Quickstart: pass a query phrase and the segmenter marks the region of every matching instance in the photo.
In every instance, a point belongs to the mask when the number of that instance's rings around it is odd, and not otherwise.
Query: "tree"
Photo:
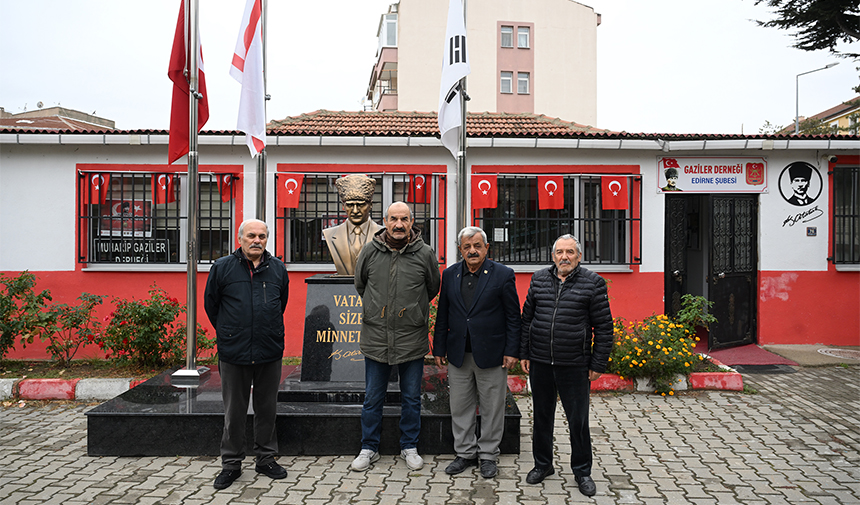
[[[860,54],[852,52],[840,52],[835,48],[839,42],[851,43],[860,39],[860,7],[857,0],[756,0],[755,4],[765,3],[776,10],[777,19],[765,22],[757,21],[759,26],[797,31],[794,35],[796,41],[793,47],[806,51],[826,49],[838,57],[859,58]]]

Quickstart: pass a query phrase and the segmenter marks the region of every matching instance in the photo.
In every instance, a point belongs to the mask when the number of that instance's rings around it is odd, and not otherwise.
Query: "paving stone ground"
[[[792,375],[744,375],[744,382],[758,394],[719,391],[689,393],[669,398],[646,394],[603,393],[592,396],[592,432],[595,456],[594,476],[599,493],[591,499],[580,495],[569,469],[565,422],[558,409],[556,425],[556,473],[539,485],[525,484],[525,475],[532,467],[531,442],[531,399],[517,399],[523,415],[521,455],[502,455],[497,478],[486,480],[474,468],[454,478],[443,473],[452,456],[425,456],[425,468],[410,472],[399,457],[384,456],[365,474],[348,471],[352,456],[282,457],[279,461],[290,471],[287,479],[276,481],[254,473],[252,459],[247,457],[241,478],[228,489],[217,492],[211,485],[221,466],[213,457],[87,457],[85,412],[93,406],[80,403],[58,402],[0,409],[0,503],[12,505],[49,504],[332,504],[551,504],[574,503],[625,504],[860,504],[860,367],[803,368]]]

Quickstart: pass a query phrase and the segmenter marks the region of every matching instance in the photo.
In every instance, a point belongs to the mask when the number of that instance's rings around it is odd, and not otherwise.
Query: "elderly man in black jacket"
[[[287,303],[289,278],[284,264],[266,250],[269,231],[265,222],[251,218],[241,224],[238,231],[239,248],[230,255],[218,259],[210,269],[204,295],[204,308],[216,332],[222,395],[225,410],[224,427],[221,444],[222,471],[213,483],[216,489],[228,488],[241,474],[241,465],[245,455],[245,424],[253,385],[255,470],[274,479],[284,479],[288,473],[274,459],[278,449],[275,428],[278,387],[280,382],[284,347],[284,327],[283,314]]]
[[[588,420],[590,381],[595,380],[606,370],[613,340],[613,325],[606,284],[603,278],[579,265],[582,257],[581,246],[576,238],[568,234],[557,239],[551,251],[554,265],[533,274],[522,313],[522,333],[520,354],[522,367],[530,376],[534,409],[533,452],[535,466],[527,475],[527,482],[535,485],[554,472],[552,460],[554,419],[557,397],[561,399],[569,427],[571,450],[571,468],[581,493],[590,497],[596,493],[596,487],[591,477],[592,453]]]

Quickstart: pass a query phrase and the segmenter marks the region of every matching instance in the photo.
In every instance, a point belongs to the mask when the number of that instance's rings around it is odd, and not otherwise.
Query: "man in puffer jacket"
[[[595,380],[606,370],[613,340],[613,325],[606,284],[603,278],[579,265],[582,257],[581,246],[576,238],[568,234],[557,239],[551,251],[554,265],[533,274],[522,312],[521,365],[530,376],[534,412],[533,451],[535,466],[527,475],[527,483],[536,484],[555,472],[552,464],[554,419],[557,397],[561,399],[569,427],[571,450],[571,468],[581,493],[592,497],[597,491],[591,475],[592,453],[588,420],[590,381]]]
[[[423,360],[429,349],[428,327],[429,303],[439,292],[441,278],[435,253],[421,238],[419,230],[412,228],[412,216],[409,208],[404,202],[396,202],[390,205],[384,216],[384,227],[361,249],[355,269],[355,287],[362,300],[363,310],[360,348],[365,360],[366,393],[361,415],[362,439],[360,452],[351,465],[353,471],[365,471],[379,458],[378,449],[381,435],[384,399],[392,366],[397,366],[400,378],[401,403],[400,438],[401,456],[412,471],[423,467],[423,460],[417,452],[421,405],[420,392],[423,375]]]

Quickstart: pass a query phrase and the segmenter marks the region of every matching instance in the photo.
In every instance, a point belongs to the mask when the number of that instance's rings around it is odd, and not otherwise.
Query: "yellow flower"
[[[637,342],[638,340],[637,338],[633,338],[632,341],[633,342]]]
[[[637,360],[632,360],[632,364],[636,365],[637,364]]]
[[[666,393],[664,392],[660,394],[663,396],[666,396]]]
[[[649,340],[648,343],[648,345],[653,345],[653,341]]]
[[[690,363],[688,362],[683,363],[685,364],[685,367],[689,367],[690,365]]]
[[[672,390],[670,390],[669,393],[669,395],[674,395],[674,391]]]
[[[659,349],[657,350],[661,349],[661,347],[658,343],[658,345],[656,345],[656,349]]]

